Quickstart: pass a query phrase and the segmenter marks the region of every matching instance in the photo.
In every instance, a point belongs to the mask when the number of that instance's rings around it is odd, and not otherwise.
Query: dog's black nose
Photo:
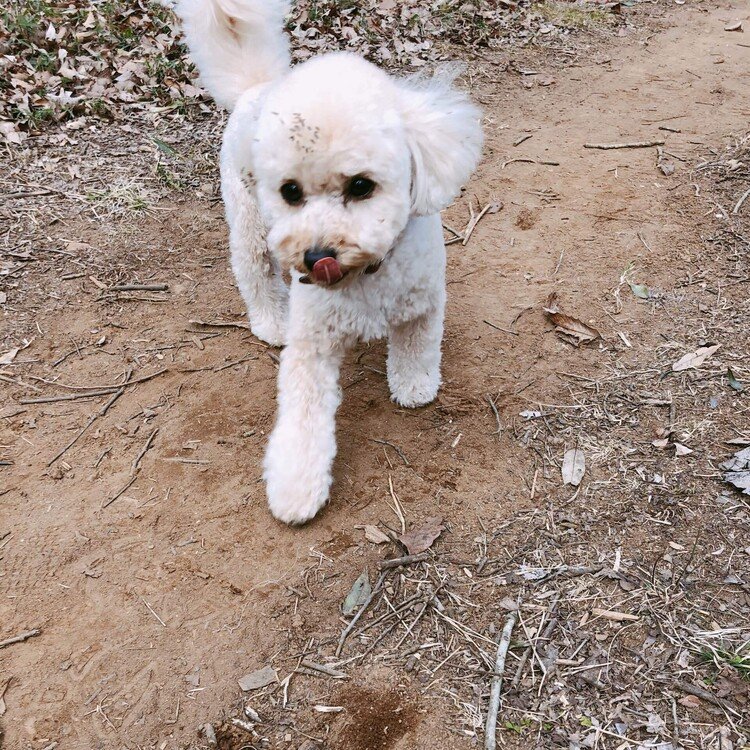
[[[312,272],[313,267],[318,260],[328,257],[335,258],[336,254],[335,250],[328,248],[320,248],[314,247],[304,252],[304,262],[306,267]]]

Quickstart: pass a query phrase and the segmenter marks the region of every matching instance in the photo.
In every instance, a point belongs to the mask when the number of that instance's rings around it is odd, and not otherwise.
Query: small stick
[[[0,641],[0,649],[5,647],[11,645],[25,641],[30,638],[40,635],[42,630],[38,629],[31,629],[33,630],[26,631],[15,636],[2,641]]]
[[[514,140],[512,144],[515,148],[516,147],[520,145],[534,136],[530,134],[526,134],[519,137]]]
[[[49,380],[33,376],[31,376],[34,380],[65,389],[79,391],[90,391],[95,389],[99,390],[112,391],[116,390],[124,385],[131,385],[145,382],[170,371],[168,368],[163,368],[153,373],[132,379],[128,379],[123,383],[118,383],[101,385],[81,386],[68,385],[57,381]]]
[[[33,404],[50,403],[65,401],[69,401],[90,398],[110,394],[114,392],[117,388],[109,388],[99,390],[81,393],[67,394],[55,396],[34,398],[20,399],[18,403],[25,405]]]
[[[342,632],[335,653],[336,657],[340,656],[342,650],[347,637],[351,632],[361,616],[370,604],[376,595],[381,589],[386,576],[386,572],[381,572],[376,585],[361,607],[346,627]]]
[[[133,284],[122,284],[109,287],[106,291],[112,291],[116,292],[125,291],[167,291],[169,288],[168,284],[141,284],[135,283]]]
[[[115,392],[100,411],[92,415],[84,426],[66,446],[47,463],[48,467],[57,461],[68,450],[73,446],[93,423],[100,417],[104,416],[109,409],[124,392],[126,386],[122,386],[119,390]]]
[[[510,329],[504,328],[496,325],[487,320],[483,320],[483,322],[491,327],[496,330],[508,333],[515,336],[519,336],[519,333]]]
[[[139,464],[141,460],[150,447],[155,437],[158,432],[159,428],[157,426],[152,432],[148,438],[143,448],[133,462],[131,468],[131,476],[138,470]]]
[[[222,321],[204,321],[196,319],[192,319],[188,322],[195,325],[210,327],[228,327],[237,328],[245,330],[249,330],[249,325],[246,323],[242,323]]]
[[[394,511],[399,519],[401,526],[401,533],[406,534],[406,525],[404,513],[393,487],[392,478],[390,474],[388,476],[390,493],[394,503]]]
[[[466,246],[471,236],[479,222],[492,206],[489,202],[476,216],[473,216],[465,231],[461,246]]]
[[[413,564],[427,560],[430,556],[428,552],[424,552],[416,555],[409,555],[382,561],[378,563],[378,568],[382,571]]]
[[[498,435],[502,433],[502,426],[498,410],[494,401],[488,394],[486,398],[494,414],[497,424],[498,428],[494,434]]]
[[[750,196],[750,189],[748,189],[740,198],[734,207],[732,211],[732,215],[737,215],[740,209],[744,203]]]
[[[102,504],[101,508],[104,509],[110,505],[118,499],[133,485],[137,478],[138,477],[132,477],[126,485],[111,498]]]
[[[406,466],[410,466],[408,459],[405,456],[403,452],[399,447],[388,441],[381,439],[371,439],[373,442],[391,447],[399,456],[402,460]]]
[[[144,604],[151,613],[159,622],[163,627],[167,627],[163,620],[159,617],[148,602],[142,597],[141,598]]]
[[[663,146],[666,142],[662,139],[657,139],[657,140],[616,143],[603,144],[601,143],[588,143],[584,144],[584,148],[590,149],[609,150],[616,149],[639,148],[645,148],[657,146]]]
[[[509,648],[512,631],[518,615],[514,609],[510,614],[503,630],[497,649],[494,672],[491,684],[491,693],[485,727],[485,750],[496,750],[496,737],[497,717],[506,659]]]
[[[348,678],[348,674],[332,668],[328,666],[311,661],[307,659],[303,659],[300,663],[300,666],[326,675],[336,679],[344,679]]]

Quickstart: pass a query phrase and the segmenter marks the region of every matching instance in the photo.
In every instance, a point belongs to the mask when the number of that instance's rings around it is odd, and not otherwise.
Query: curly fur
[[[221,159],[222,189],[229,226],[232,266],[247,307],[252,332],[268,343],[286,346],[281,354],[277,420],[265,455],[264,470],[270,511],[281,521],[300,524],[310,519],[328,502],[336,451],[335,414],[340,402],[339,369],[344,353],[357,340],[388,338],[387,379],[394,402],[412,408],[433,401],[439,388],[445,293],[445,255],[439,211],[451,201],[478,163],[482,141],[479,110],[446,82],[395,79],[357,56],[345,53],[324,54],[290,69],[287,43],[281,29],[285,3],[274,0],[182,0],[178,7],[183,17],[189,47],[209,91],[220,104],[232,109],[223,140]],[[345,277],[333,286],[307,282],[304,251],[321,247],[332,248]],[[365,175],[377,185],[369,198],[355,201],[345,195],[348,182],[356,175]],[[303,201],[289,206],[279,188],[292,179],[305,191]],[[289,288],[281,278],[286,270],[292,275]]]

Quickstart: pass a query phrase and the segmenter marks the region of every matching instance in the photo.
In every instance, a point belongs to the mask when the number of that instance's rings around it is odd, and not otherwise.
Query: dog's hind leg
[[[282,278],[277,264],[268,251],[265,239],[265,228],[259,214],[255,200],[235,169],[222,163],[222,191],[230,234],[231,266],[246,306],[251,330],[258,338],[274,346],[284,345],[287,320],[288,289]]]
[[[435,399],[441,382],[440,369],[445,297],[443,292],[436,301],[436,306],[429,312],[411,321],[392,326],[389,333],[388,342],[387,377],[392,399],[399,404],[406,407],[417,407],[429,403]]]
[[[292,335],[281,355],[278,385],[278,412],[276,424],[270,438],[265,458],[264,473],[270,510],[276,518],[287,523],[300,524],[312,519],[327,502],[332,481],[332,466],[336,451],[335,416],[341,397],[338,379],[344,348],[340,343],[313,340]]]

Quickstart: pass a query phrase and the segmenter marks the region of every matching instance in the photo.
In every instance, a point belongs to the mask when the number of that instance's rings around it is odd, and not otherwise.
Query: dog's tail
[[[281,74],[289,65],[289,49],[283,26],[288,4],[287,0],[178,0],[177,11],[183,20],[185,34],[191,55],[200,72],[203,83],[219,105],[231,110],[242,93],[252,86],[272,79]]]

